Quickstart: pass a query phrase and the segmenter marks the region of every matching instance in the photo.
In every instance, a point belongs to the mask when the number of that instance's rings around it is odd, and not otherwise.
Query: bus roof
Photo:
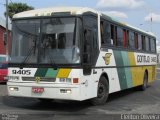
[[[33,10],[25,11],[14,15],[13,18],[23,18],[30,17],[45,16],[50,16],[55,13],[61,12],[63,13],[64,11],[64,13],[68,12],[72,15],[80,15],[86,12],[90,12],[101,15],[102,16],[108,17],[107,18],[107,19],[112,21],[116,23],[127,27],[131,29],[134,29],[135,30],[149,35],[155,37],[155,36],[152,32],[148,32],[143,30],[136,27],[134,27],[126,23],[122,22],[119,21],[109,16],[99,12],[93,9],[85,7],[55,7],[51,8],[45,8]]]
[[[91,12],[99,14],[98,13],[96,10],[90,8],[84,7],[54,7],[52,8],[45,8],[33,10],[25,11],[14,15],[13,18],[19,18],[28,17],[43,16],[50,16],[55,13],[62,12],[70,12],[70,14],[76,15],[85,13],[86,12]]]

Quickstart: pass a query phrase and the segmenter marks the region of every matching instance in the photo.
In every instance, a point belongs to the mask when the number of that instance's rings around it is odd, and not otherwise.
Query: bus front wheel
[[[55,100],[51,99],[39,98],[38,100],[43,103],[47,103],[52,102]]]
[[[104,76],[102,76],[99,81],[98,86],[97,93],[97,97],[96,97],[92,99],[91,98],[91,103],[94,105],[102,105],[106,103],[109,93],[109,86],[108,82]]]

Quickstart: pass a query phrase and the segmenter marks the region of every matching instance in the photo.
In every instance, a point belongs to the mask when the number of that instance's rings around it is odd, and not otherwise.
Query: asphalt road
[[[54,120],[85,120],[83,119],[90,120],[95,120],[99,119],[103,120],[119,120],[123,118],[122,114],[160,114],[160,70],[159,72],[158,70],[159,74],[157,74],[157,80],[144,91],[140,91],[136,89],[131,89],[111,94],[108,101],[105,105],[99,106],[93,106],[87,101],[80,102],[68,101],[55,101],[48,103],[43,103],[36,99],[28,98],[16,98],[7,96],[6,85],[2,84],[0,86],[0,120]],[[160,119],[160,116],[156,119]]]

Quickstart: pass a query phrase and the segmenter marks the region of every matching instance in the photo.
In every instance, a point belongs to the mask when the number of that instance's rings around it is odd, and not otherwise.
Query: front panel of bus
[[[98,43],[95,43],[97,46],[94,46],[94,54],[91,55],[95,57],[91,60],[89,56],[93,45],[89,42],[83,42],[88,40],[92,35],[98,42],[97,34],[98,32],[97,17],[90,18],[95,20],[94,24],[88,25],[88,27],[84,27],[85,23],[83,19],[86,17],[89,24],[91,23],[87,17],[87,15],[84,17],[77,17],[73,16],[59,17],[45,17],[21,19],[15,19],[13,22],[12,47],[9,64],[9,69],[8,92],[10,96],[28,97],[41,98],[62,99],[75,100],[82,100],[94,97],[96,97],[97,90],[95,89],[90,93],[87,91],[92,87],[96,88],[98,82],[92,81],[88,81],[92,77],[88,74],[91,74],[91,67],[95,62],[98,55]],[[96,29],[92,30],[93,26]]]

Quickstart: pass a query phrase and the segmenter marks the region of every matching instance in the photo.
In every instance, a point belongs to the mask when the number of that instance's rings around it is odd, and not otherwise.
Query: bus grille
[[[38,77],[38,80],[37,77],[22,77],[22,81],[29,81],[42,82],[55,82],[56,80],[56,78],[44,77]]]

